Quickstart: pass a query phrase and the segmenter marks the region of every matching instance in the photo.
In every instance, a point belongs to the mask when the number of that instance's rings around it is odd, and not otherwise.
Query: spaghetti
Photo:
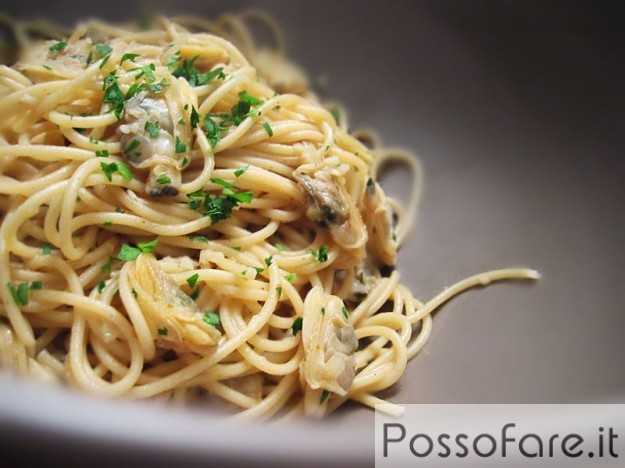
[[[416,158],[399,152],[368,147],[348,132],[344,116],[334,115],[309,91],[306,77],[283,57],[283,38],[277,33],[274,49],[257,48],[245,22],[256,20],[272,25],[262,14],[248,13],[239,16],[225,15],[210,23],[193,18],[156,19],[151,30],[136,31],[94,21],[79,25],[65,40],[29,41],[23,26],[16,25],[24,50],[16,65],[0,67],[0,356],[2,364],[51,382],[64,382],[101,396],[134,398],[161,397],[177,402],[206,401],[232,410],[239,417],[267,418],[279,412],[317,417],[329,413],[349,399],[396,414],[402,409],[374,396],[399,380],[408,361],[421,350],[432,330],[432,311],[465,289],[503,279],[537,279],[538,273],[525,269],[492,270],[461,281],[426,303],[419,302],[400,281],[395,266],[397,248],[405,241],[422,187]],[[407,210],[385,195],[377,180],[378,169],[392,158],[404,160],[416,176]]]

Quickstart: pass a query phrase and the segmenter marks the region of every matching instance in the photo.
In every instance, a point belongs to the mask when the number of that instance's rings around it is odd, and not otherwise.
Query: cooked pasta
[[[492,270],[461,281],[426,303],[415,298],[396,272],[397,250],[409,235],[422,184],[418,161],[411,155],[381,148],[373,137],[348,133],[345,117],[317,101],[304,74],[284,57],[282,37],[276,32],[274,48],[258,47],[246,23],[258,20],[274,29],[272,21],[257,13],[222,16],[212,23],[194,18],[156,19],[149,30],[124,28],[96,21],[80,24],[66,39],[29,40],[27,25],[14,25],[23,50],[16,64],[0,67],[0,357],[2,365],[51,382],[65,383],[100,396],[135,398],[159,397],[176,402],[205,402],[242,418],[267,418],[277,414],[322,417],[350,399],[397,415],[402,408],[374,396],[399,381],[407,363],[425,344],[432,330],[432,312],[448,299],[469,288],[502,279],[537,279],[536,271],[525,269]],[[379,169],[390,159],[401,159],[415,176],[406,207],[386,196],[377,181]]]

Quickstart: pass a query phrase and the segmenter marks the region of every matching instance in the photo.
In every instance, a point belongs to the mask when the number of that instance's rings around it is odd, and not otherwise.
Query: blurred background
[[[410,364],[401,382],[384,396],[397,403],[540,403],[625,402],[625,343],[624,285],[625,117],[625,9],[620,1],[369,1],[214,1],[138,2],[107,0],[102,2],[3,0],[0,10],[19,19],[46,18],[69,26],[81,18],[96,17],[109,21],[136,20],[156,12],[170,15],[190,13],[206,16],[253,7],[269,11],[283,28],[290,57],[308,72],[321,97],[344,104],[351,126],[377,129],[386,145],[406,148],[418,154],[425,168],[425,187],[416,229],[399,257],[403,281],[423,300],[431,297],[447,285],[478,271],[509,266],[530,266],[544,274],[537,284],[502,284],[461,296],[437,312],[432,340]],[[8,380],[0,389],[0,447],[4,453],[40,460],[76,461],[84,452],[105,464],[186,459],[190,464],[219,459],[221,463],[241,463],[247,449],[226,453],[218,448],[226,435],[207,423],[208,436],[204,449],[195,446],[194,459],[170,450],[186,429],[175,424],[149,432],[159,447],[147,452],[140,437],[116,452],[115,407],[81,400],[76,407],[90,412],[87,420],[77,418],[70,441],[62,417],[53,431],[51,405],[68,400]],[[373,464],[373,412],[348,404],[322,428],[308,428],[320,437],[306,444],[295,428],[290,449],[264,431],[249,429],[249,454],[258,453],[257,461],[313,463],[322,460]],[[401,171],[390,171],[386,187],[400,198],[409,189]],[[108,419],[111,437],[103,438],[88,427]],[[140,410],[131,424],[143,425]],[[39,449],[33,449],[33,433],[38,434]]]

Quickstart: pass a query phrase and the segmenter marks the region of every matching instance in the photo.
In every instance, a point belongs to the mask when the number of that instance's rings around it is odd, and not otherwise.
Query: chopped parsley
[[[146,242],[139,242],[136,244],[143,253],[149,253],[153,251],[154,251],[158,242],[158,237],[154,239],[154,240]]]
[[[251,109],[254,106],[262,105],[264,101],[255,97],[250,95],[247,91],[243,91],[239,94],[240,100],[231,109],[231,113],[210,114],[206,115],[203,121],[206,135],[213,150],[221,139],[221,132],[226,130],[231,126],[238,126],[247,116],[259,115],[259,111]]]
[[[148,132],[151,138],[157,138],[160,134],[160,133],[158,125],[153,122],[148,120],[145,124],[144,128],[146,132]],[[138,140],[132,140],[134,141],[132,142],[136,141]]]
[[[236,186],[222,179],[211,179],[212,182],[223,187],[221,194],[217,195],[209,194],[201,190],[191,193],[186,196],[190,198],[189,207],[193,210],[198,211],[203,214],[211,217],[212,223],[214,224],[222,220],[228,219],[231,215],[232,209],[240,203],[250,203],[253,198],[253,192],[235,192],[233,189],[239,190]]]
[[[231,247],[235,250],[239,252],[241,251],[242,247],[240,246],[233,246],[235,247]]]
[[[158,237],[152,241],[146,242],[138,242],[136,247],[129,244],[123,244],[121,249],[116,258],[123,261],[132,261],[136,259],[141,253],[149,253],[154,250],[156,246],[158,241]]]
[[[266,123],[263,123],[263,127],[267,133],[269,137],[271,137],[273,136],[273,132],[272,128],[268,122],[264,122]]]
[[[135,75],[134,79],[139,79],[143,77],[147,79],[149,83],[153,83],[155,81],[155,77],[153,72],[155,71],[155,67],[154,63],[150,63],[149,65],[145,66],[137,67],[129,70],[132,71],[139,71],[139,73]]]
[[[342,308],[343,315],[344,315],[346,319],[349,319],[349,314],[347,309],[344,305]]]
[[[234,192],[230,187],[225,187],[222,192],[225,195],[241,203],[251,203],[253,196],[253,192]]]
[[[192,288],[194,288],[199,278],[199,274],[195,273],[197,274],[194,274],[188,278],[186,280],[187,284]]]
[[[290,282],[296,277],[296,273],[292,272],[284,276],[285,279]]]
[[[109,151],[107,150],[96,150],[95,153],[96,157],[109,157]]]
[[[123,244],[121,249],[116,258],[123,261],[133,261],[141,254],[141,250],[128,244]]]
[[[243,174],[249,169],[249,165],[247,165],[234,171],[234,175],[238,178],[239,177]]]
[[[103,291],[106,285],[105,281],[102,281],[98,283],[97,290],[100,295]]]
[[[91,53],[88,60],[89,63],[94,60],[98,60],[103,59],[99,66],[100,70],[104,67],[110,58],[113,49],[109,45],[105,44],[96,44],[94,48],[95,48],[95,54]]]
[[[199,297],[200,293],[200,292],[199,288],[195,288],[191,293],[190,295],[191,299],[195,300]]]
[[[208,238],[204,236],[189,236],[189,239],[192,241],[196,241],[204,243],[206,243],[208,242]]]
[[[52,248],[50,244],[49,243],[45,243],[42,247],[42,252],[43,254],[48,256],[52,254]]]
[[[171,178],[164,174],[160,174],[162,175],[159,175],[156,181],[157,185],[164,185],[172,183],[171,182]]]
[[[318,252],[317,250],[311,248],[311,249],[306,250],[320,263],[326,262],[328,259],[328,247],[324,245],[321,245]]]
[[[179,54],[179,51],[175,55],[169,58],[167,63],[173,75],[178,78],[182,77],[187,80],[192,87],[202,86],[214,79],[225,79],[226,75],[223,71],[223,67],[220,67],[207,73],[202,73],[194,66],[196,60],[201,56],[197,55],[190,59],[182,59]]]
[[[7,287],[14,301],[17,306],[23,306],[28,305],[29,301],[29,291],[32,290],[41,289],[42,285],[41,281],[35,281],[31,283],[20,283],[17,287],[11,282],[7,283]]]
[[[152,79],[149,83],[133,83],[125,95],[121,89],[117,77],[116,72],[113,71],[104,78],[102,90],[104,90],[103,103],[110,104],[111,108],[110,112],[114,112],[115,115],[119,120],[124,109],[124,102],[143,90],[147,90],[154,94],[161,94],[164,86],[169,86],[170,84],[167,80],[163,79],[158,83],[154,83]],[[152,66],[142,67],[134,69],[142,69],[141,73],[136,76],[141,76],[145,75],[148,79],[153,76],[153,63]]]
[[[204,322],[214,327],[216,327],[221,324],[220,316],[216,313],[208,309],[204,311],[204,316],[202,319]]]
[[[101,268],[102,271],[111,271],[112,265],[114,261],[114,259],[113,257],[109,257],[109,259],[106,264],[104,264]]]
[[[301,317],[297,317],[293,322],[291,328],[294,336],[297,336],[298,332],[301,331],[303,323],[303,318]]]
[[[214,183],[223,187],[229,188],[232,189],[237,187],[233,184],[220,178],[212,178],[209,180]]]
[[[260,274],[264,272],[264,269],[261,267],[252,267],[256,270],[257,274]]]
[[[194,129],[198,127],[200,121],[200,117],[196,109],[192,105],[192,109],[190,119],[190,124],[192,129]]]
[[[138,55],[140,54],[129,53],[127,53],[123,55],[120,61],[120,64],[122,64],[126,61],[129,61],[134,62],[134,59],[140,56]]]
[[[187,149],[187,145],[183,142],[180,140],[178,136],[176,136],[175,148],[175,152],[176,154],[185,153]]]
[[[102,57],[107,55],[111,53],[112,49],[109,45],[105,44],[96,44],[95,47],[97,53]]]
[[[68,45],[68,43],[63,41],[62,42],[58,42],[53,45],[49,47],[49,52],[50,52],[54,53],[59,52],[66,48]]]
[[[325,307],[321,307],[321,311],[320,309],[322,315],[325,315]]]
[[[104,78],[104,90],[103,103],[107,104],[111,104],[111,110],[119,120],[120,119],[126,97],[120,87],[114,71]]]
[[[267,267],[271,266],[273,260],[272,256],[271,256],[264,258],[264,261]]]
[[[278,296],[280,296],[282,292],[282,288],[283,287],[279,286],[275,288],[276,292],[277,290]]]
[[[256,98],[252,96],[246,91],[242,91],[239,95],[240,99],[239,102],[232,107],[231,112],[232,114],[231,119],[234,125],[238,126],[243,120],[249,116],[258,115],[258,111],[252,111],[252,106],[257,106],[262,104],[265,102],[263,100]]]
[[[286,249],[283,244],[279,243],[276,243],[275,246],[276,249],[281,252],[285,251]]]
[[[322,405],[328,398],[330,394],[331,393],[327,390],[323,390],[323,391],[321,395],[319,404]]]
[[[105,226],[111,226],[113,224],[112,221],[108,220],[109,221],[106,221],[102,224]]]
[[[164,336],[168,335],[168,329],[166,328],[158,328],[157,331],[159,336]]]
[[[107,163],[101,162],[100,165],[102,170],[109,181],[112,181],[112,177],[115,172],[119,172],[125,181],[130,181],[133,177],[132,173],[128,167],[124,163],[120,162]]]
[[[221,131],[226,129],[226,127],[218,126],[208,114],[203,120],[206,135],[210,145],[213,150],[219,142],[221,137]]]
[[[132,288],[131,292],[135,299],[139,296],[138,295],[137,291],[133,288]]]
[[[335,105],[330,109],[330,113],[331,113],[337,125],[340,124],[341,116],[341,111],[339,107]]]

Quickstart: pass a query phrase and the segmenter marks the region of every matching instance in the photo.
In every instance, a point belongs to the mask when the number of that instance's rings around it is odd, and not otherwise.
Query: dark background
[[[420,298],[426,299],[457,280],[482,270],[510,266],[531,266],[545,275],[537,284],[501,284],[457,298],[436,315],[432,340],[411,363],[399,384],[385,395],[397,403],[541,403],[625,401],[624,249],[625,101],[625,10],[619,1],[265,1],[189,1],[136,3],[114,0],[99,2],[2,1],[2,9],[22,19],[37,14],[66,24],[90,16],[111,20],[133,19],[149,9],[171,14],[194,12],[207,15],[254,6],[272,12],[284,29],[290,56],[308,71],[314,82],[327,82],[322,95],[345,104],[353,127],[364,126],[377,129],[387,145],[407,148],[418,154],[425,168],[425,189],[416,229],[400,256],[403,279]],[[373,412],[350,404],[333,418],[331,423],[348,429],[345,440],[357,434],[372,442]],[[0,437],[0,444],[16,453],[33,442],[19,435],[14,422],[0,426],[11,438]],[[102,460],[126,461],[127,449],[117,453],[93,442]],[[407,191],[407,178],[394,171],[389,190],[400,196]],[[302,464],[316,459],[304,445],[292,451]],[[372,460],[372,443],[354,452],[354,460]],[[30,454],[45,457],[58,452],[57,444]],[[140,459],[168,452],[166,443],[161,452],[135,452]],[[331,456],[334,449],[330,443],[323,456]]]

